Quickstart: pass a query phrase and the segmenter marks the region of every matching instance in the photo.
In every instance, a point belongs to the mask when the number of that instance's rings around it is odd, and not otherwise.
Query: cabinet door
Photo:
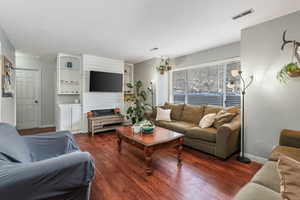
[[[71,118],[72,120],[71,111],[72,111],[70,106],[68,105],[59,105],[58,110],[59,119],[58,124],[59,124],[58,129],[59,130],[71,130]]]
[[[79,105],[72,105],[72,129],[73,133],[75,131],[80,131],[81,127],[81,106]]]

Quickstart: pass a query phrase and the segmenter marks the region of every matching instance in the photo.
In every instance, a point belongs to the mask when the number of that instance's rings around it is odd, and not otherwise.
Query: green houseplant
[[[132,123],[132,124],[136,124],[142,121],[146,110],[151,109],[151,106],[148,104],[146,102],[148,94],[147,93],[144,89],[143,86],[142,81],[138,80],[140,81],[136,81],[134,84],[128,83],[127,82],[127,87],[133,89],[133,95],[127,99],[127,102],[130,102],[131,104],[127,110],[127,119],[131,119]]]
[[[292,62],[286,65],[279,71],[277,75],[277,79],[282,83],[287,83],[287,81],[288,81],[290,77],[299,77],[300,75],[300,69],[297,63],[296,62]]]
[[[282,69],[277,73],[277,79],[282,83],[287,83],[288,79],[289,80],[290,76],[291,78],[300,77],[300,42],[298,42],[295,40],[287,40],[286,37],[287,30],[283,32],[283,39],[282,37],[283,43],[281,47],[282,52],[287,44],[292,44],[293,46],[291,50],[292,50],[292,55],[291,62],[286,65],[284,65]],[[296,62],[295,60],[296,58]]]
[[[170,59],[168,58],[161,58],[160,64],[157,68],[157,69],[160,73],[162,75],[165,73],[163,72],[170,71],[172,68],[170,64]]]

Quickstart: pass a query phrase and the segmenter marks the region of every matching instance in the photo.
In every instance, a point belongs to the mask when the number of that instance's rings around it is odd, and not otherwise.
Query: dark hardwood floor
[[[19,134],[22,135],[31,135],[41,133],[48,132],[52,132],[56,130],[55,127],[51,127],[47,128],[40,128],[26,129],[18,130]]]
[[[75,137],[82,151],[87,151],[91,153],[95,160],[96,169],[91,192],[91,200],[228,200],[232,199],[235,195],[251,178],[260,168],[260,164],[253,162],[250,164],[242,164],[235,160],[235,156],[225,161],[220,160],[210,155],[185,147],[182,154],[183,162],[182,168],[177,168],[177,164],[176,149],[155,152],[153,156],[153,175],[148,177],[145,173],[145,166],[143,152],[124,142],[121,155],[117,150],[117,141],[115,132],[109,132],[107,133],[97,134],[93,137],[83,134],[77,134]],[[49,131],[53,131],[53,129],[36,129],[19,131],[24,135],[34,134]]]
[[[81,150],[90,152],[95,159],[96,169],[96,174],[92,188],[92,196],[91,200],[186,200],[227,200],[232,199],[242,186],[244,186],[258,170],[262,166],[254,162],[248,165],[237,162],[234,157],[226,161],[220,160],[214,157],[189,148],[185,146],[182,154],[183,164],[182,168],[177,168],[177,155],[175,149],[157,152],[153,156],[153,165],[154,171],[152,176],[146,176],[143,152],[130,145],[123,143],[122,153],[120,155],[117,150],[117,141],[115,132],[98,134],[93,137],[83,134],[79,134],[75,136]]]

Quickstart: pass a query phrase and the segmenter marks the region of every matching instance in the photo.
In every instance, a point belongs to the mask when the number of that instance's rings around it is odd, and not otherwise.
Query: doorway
[[[16,109],[17,125],[17,129],[25,129],[36,128],[40,126],[41,112],[41,86],[40,88],[41,82],[41,74],[40,70],[36,69],[23,69],[17,68],[16,73]]]

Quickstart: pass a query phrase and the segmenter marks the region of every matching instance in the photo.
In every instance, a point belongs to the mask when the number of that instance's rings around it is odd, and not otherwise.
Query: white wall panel
[[[83,55],[82,58],[83,65],[82,68],[82,90],[83,92],[81,101],[83,106],[83,123],[82,121],[83,132],[87,132],[87,120],[86,113],[92,110],[99,109],[109,109],[119,107],[123,109],[124,105],[123,92],[89,92],[89,75],[90,71],[96,71],[116,73],[124,73],[124,61],[88,55]]]

